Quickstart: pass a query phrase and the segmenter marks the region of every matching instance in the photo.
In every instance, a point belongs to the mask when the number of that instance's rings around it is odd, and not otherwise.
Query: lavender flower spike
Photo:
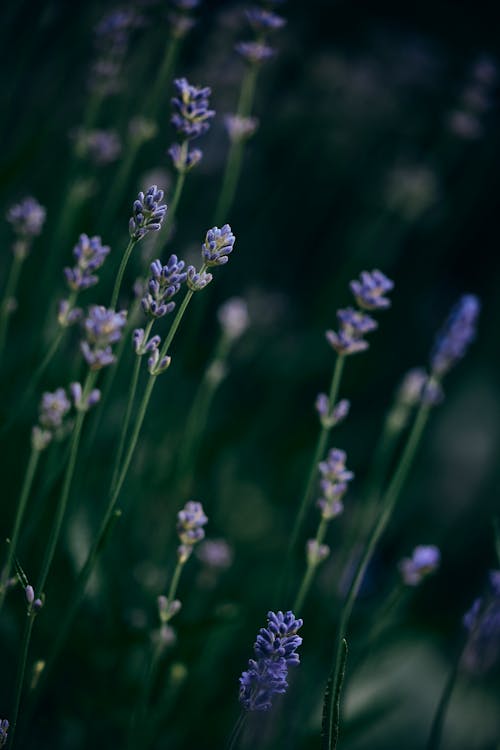
[[[253,28],[259,33],[264,33],[280,29],[286,24],[286,20],[282,17],[268,10],[257,8],[246,10],[247,19]]]
[[[463,624],[469,632],[469,638],[463,657],[465,665],[474,672],[484,673],[494,666],[500,658],[500,570],[491,570],[489,576],[489,583],[487,591],[483,596],[475,600],[471,608],[464,617]]]
[[[267,616],[267,627],[260,630],[254,645],[254,652],[256,659],[249,659],[249,669],[243,672],[240,678],[240,691],[239,698],[240,702],[247,711],[265,711],[271,708],[273,695],[286,693],[287,685],[288,666],[295,666],[299,664],[299,657],[295,650],[302,644],[302,639],[296,632],[302,627],[303,621],[296,618],[292,611],[275,613],[270,611]]]
[[[187,272],[183,270],[185,265],[184,261],[178,259],[176,255],[172,254],[169,259],[166,265],[163,266],[159,260],[155,260],[150,267],[152,275],[148,285],[148,291],[141,301],[142,307],[147,316],[154,318],[159,318],[173,311],[175,307],[175,302],[171,300],[179,291],[182,283],[186,282]]]
[[[205,241],[202,247],[202,256],[205,263],[209,266],[223,265],[229,261],[228,257],[233,249],[235,241],[235,237],[229,224],[225,224],[222,228],[214,227],[208,230],[206,236]]]
[[[352,308],[338,310],[337,314],[340,324],[339,333],[330,330],[326,332],[326,338],[331,345],[339,354],[348,355],[363,351],[368,348],[368,343],[363,339],[363,335],[377,328],[377,323],[369,316]]]
[[[464,356],[469,345],[475,337],[477,320],[480,309],[480,300],[474,295],[464,295],[453,308],[443,328],[437,338],[431,356],[431,368],[434,375],[441,377],[445,374]]]
[[[8,737],[9,721],[5,719],[0,720],[0,748],[4,748],[7,743]]]
[[[249,63],[256,65],[263,63],[275,55],[275,50],[262,42],[254,41],[250,41],[246,42],[240,42],[235,45],[235,51]]]
[[[96,370],[111,364],[116,360],[112,352],[111,345],[120,340],[127,316],[126,311],[117,312],[95,305],[89,308],[88,316],[84,322],[86,340],[81,343],[81,350],[84,357],[91,369]]]
[[[90,238],[85,234],[81,234],[78,241],[73,250],[73,254],[77,264],[72,268],[65,268],[64,271],[68,285],[72,291],[80,291],[89,288],[98,283],[98,278],[93,272],[102,266],[110,250],[109,246],[103,245],[100,236],[94,236]]]
[[[40,424],[43,428],[54,431],[61,427],[64,419],[72,406],[63,388],[58,388],[54,393],[45,392],[42,396],[39,419]]]
[[[152,185],[145,194],[141,191],[138,196],[133,205],[133,215],[129,222],[129,229],[130,237],[136,241],[140,241],[149,231],[159,231],[167,211],[167,205],[161,203],[165,193],[155,185]]]
[[[425,577],[432,573],[438,568],[440,561],[440,551],[436,546],[430,545],[419,545],[414,550],[411,558],[403,558],[399,564],[399,567],[404,583],[409,586],[416,586],[420,584]]]
[[[322,492],[322,497],[316,502],[321,511],[322,517],[326,520],[330,520],[343,512],[343,505],[341,500],[347,489],[347,483],[353,479],[354,474],[345,468],[346,455],[344,451],[332,447],[328,454],[327,460],[319,463],[318,468],[321,475],[320,485]]]
[[[35,198],[30,196],[25,198],[19,203],[14,205],[9,208],[6,216],[7,220],[12,226],[17,235],[24,240],[37,236],[41,233],[46,217],[46,211],[44,207],[40,205]]]
[[[368,310],[384,309],[390,306],[390,300],[383,296],[387,292],[391,291],[395,284],[389,279],[379,270],[374,270],[370,273],[365,271],[361,273],[360,281],[351,281],[350,287],[360,308]]]
[[[189,84],[186,78],[180,78],[173,81],[177,96],[171,99],[175,111],[171,118],[171,122],[179,133],[186,139],[194,139],[204,134],[210,127],[209,120],[215,116],[215,111],[209,109],[209,98],[212,90],[208,87],[197,87]]]
[[[179,561],[184,563],[192,553],[193,546],[203,539],[205,535],[203,527],[209,521],[203,510],[201,503],[194,501],[188,501],[184,507],[177,515],[177,531],[181,544],[178,549],[178,555]]]

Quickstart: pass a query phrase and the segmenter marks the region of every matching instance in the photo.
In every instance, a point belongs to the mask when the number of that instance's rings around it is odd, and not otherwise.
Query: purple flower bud
[[[318,544],[316,539],[307,540],[306,549],[307,564],[311,566],[317,566],[329,556],[330,552],[330,546],[323,544]]]
[[[438,336],[431,355],[431,367],[434,374],[441,377],[449,371],[465,354],[467,349],[476,336],[477,319],[479,315],[480,307],[479,299],[473,295],[464,295],[453,308],[443,328]]]
[[[440,559],[440,551],[436,546],[430,545],[427,546],[421,545],[415,548],[411,558],[405,558],[400,561],[399,567],[404,583],[409,586],[416,586],[420,584],[425,577],[432,573],[439,567]]]
[[[195,266],[189,266],[187,269],[187,284],[189,288],[193,291],[199,291],[205,288],[212,280],[212,274],[207,272],[197,272]]]
[[[98,282],[98,278],[93,272],[102,266],[110,250],[109,246],[103,246],[100,237],[96,236],[90,238],[85,234],[81,234],[78,242],[73,249],[73,255],[78,263],[72,268],[65,268],[64,271],[69,287],[74,291],[80,291],[88,288],[94,285]]]
[[[34,198],[30,196],[25,198],[19,203],[12,206],[8,209],[6,219],[12,225],[14,232],[23,239],[30,239],[40,234],[44,224],[46,216],[46,209]]]
[[[235,241],[235,237],[229,225],[225,224],[221,229],[214,227],[207,232],[205,241],[202,247],[202,257],[207,266],[211,266],[222,265],[228,262],[228,257],[233,249]]]
[[[360,307],[367,310],[384,309],[390,306],[391,302],[383,295],[387,292],[391,291],[394,286],[393,282],[389,279],[379,270],[374,270],[370,272],[365,271],[361,273],[360,281],[351,281],[350,287],[355,297],[356,301]]]
[[[81,343],[81,351],[90,368],[97,370],[114,363],[115,359],[110,346],[121,339],[123,329],[126,323],[127,315],[126,311],[116,312],[101,306],[94,305],[89,308],[88,315],[84,322],[86,340]]]
[[[153,184],[148,190],[145,195],[141,190],[133,204],[133,215],[129,222],[129,229],[130,237],[136,241],[141,240],[149,231],[159,231],[167,211],[167,205],[161,203],[164,195],[163,191]]]
[[[204,134],[210,127],[209,120],[215,116],[215,112],[209,109],[209,98],[212,90],[208,87],[201,88],[189,84],[186,78],[180,78],[173,81],[177,96],[170,100],[175,111],[170,120],[179,134],[183,135],[185,139],[194,139]]]
[[[258,65],[268,60],[276,54],[274,49],[263,43],[256,41],[250,41],[248,42],[240,42],[235,45],[235,49],[238,54],[245,59],[248,63]]]
[[[262,33],[268,32],[280,29],[286,24],[286,20],[280,16],[270,11],[259,8],[254,8],[252,9],[246,10],[246,15],[250,24],[257,32]]]
[[[200,149],[183,149],[181,145],[174,143],[168,150],[167,152],[170,156],[177,171],[181,173],[185,173],[189,171],[201,161],[203,153]]]
[[[203,510],[201,503],[194,501],[188,501],[184,507],[177,515],[177,530],[179,538],[182,544],[188,546],[193,545],[200,541],[204,538],[205,534],[203,527],[209,521]]]
[[[28,584],[25,588],[25,595],[28,605],[32,605],[34,601],[35,597],[34,590],[32,586]]]
[[[0,749],[6,746],[8,740],[8,736],[9,722],[6,718],[0,721]]]

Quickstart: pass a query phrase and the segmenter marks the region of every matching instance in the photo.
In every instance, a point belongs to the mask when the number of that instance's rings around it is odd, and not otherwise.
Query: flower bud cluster
[[[74,382],[70,384],[69,389],[72,396],[74,405],[76,410],[86,412],[99,402],[101,395],[100,390],[96,388],[91,390],[87,395],[84,394],[82,386],[79,382]]]
[[[97,166],[104,166],[117,160],[122,150],[121,141],[116,131],[99,129],[91,130],[87,131],[80,127],[69,135],[73,139],[77,156],[81,158],[88,158]]]
[[[403,558],[399,564],[399,569],[404,583],[409,586],[416,586],[420,584],[422,580],[435,571],[439,567],[440,561],[440,551],[435,545],[419,545],[413,551],[411,558]]]
[[[188,141],[198,138],[210,129],[210,121],[215,115],[215,111],[209,108],[210,87],[198,87],[190,84],[185,77],[174,80],[176,95],[171,101],[174,112],[171,118],[171,122],[178,134],[182,136],[184,142],[183,145],[173,144],[168,151],[175,167],[180,173],[185,173],[198,164],[202,157],[202,151],[198,149],[189,150]]]
[[[75,266],[71,268],[65,268],[64,272],[69,288],[73,291],[81,291],[91,287],[98,283],[98,277],[93,273],[102,266],[110,250],[109,246],[103,245],[100,236],[94,236],[90,238],[85,234],[81,234],[77,244],[73,247],[73,252],[76,262]]]
[[[59,388],[54,392],[47,392],[43,393],[39,409],[39,424],[34,427],[32,431],[32,443],[34,448],[40,451],[46,448],[53,439],[61,437],[65,431],[65,419],[71,408],[71,403],[66,394],[64,388]]]
[[[6,746],[8,739],[9,720],[3,718],[0,722],[0,749]]]
[[[40,234],[43,228],[46,216],[46,210],[35,198],[28,196],[18,203],[13,205],[8,209],[6,217],[8,222],[12,225],[14,231],[22,240],[29,240]]]
[[[350,401],[346,399],[340,400],[331,410],[330,408],[328,395],[321,393],[316,397],[315,407],[319,415],[321,426],[326,429],[330,429],[337,425],[347,417],[350,409]]]
[[[36,597],[34,590],[32,586],[28,584],[25,587],[25,596],[28,607],[28,613],[36,613],[40,611],[43,606],[43,602],[42,598]]]
[[[439,378],[448,372],[465,354],[470,344],[474,339],[476,335],[477,320],[480,312],[480,300],[474,295],[464,295],[453,308],[442,330],[438,335],[431,356],[431,372]]]
[[[188,501],[184,507],[177,515],[177,531],[181,544],[178,548],[178,558],[180,563],[185,563],[192,553],[194,545],[201,541],[205,537],[204,527],[208,521],[208,519],[203,510],[201,503],[194,501]]]
[[[322,517],[326,520],[330,520],[343,512],[343,506],[341,499],[347,490],[348,482],[353,479],[354,474],[345,468],[346,454],[344,451],[334,448],[329,451],[326,461],[319,462],[318,467],[321,477],[320,484],[322,495],[317,502],[318,507],[320,508]]]
[[[131,238],[136,241],[140,240],[148,233],[152,231],[159,231],[167,211],[167,205],[162,203],[164,192],[155,185],[152,185],[145,194],[141,191],[138,196],[133,205],[133,215],[130,219],[129,224],[129,233]]]
[[[97,370],[114,363],[115,357],[112,352],[112,345],[120,340],[127,316],[126,311],[116,312],[101,306],[94,305],[89,308],[88,315],[84,322],[86,340],[81,343],[81,351],[91,370]]]
[[[212,266],[223,265],[229,261],[228,255],[232,252],[235,240],[235,237],[228,223],[219,228],[215,227],[207,231],[205,241],[202,247],[202,257],[206,266]]]
[[[142,299],[141,303],[145,314],[153,318],[159,318],[164,316],[173,311],[175,307],[175,303],[172,299],[179,291],[182,285],[186,280],[187,276],[187,272],[183,270],[185,265],[184,261],[178,259],[176,255],[172,254],[169,259],[166,265],[162,265],[160,260],[153,261],[150,267],[152,275],[148,285],[148,291]]]

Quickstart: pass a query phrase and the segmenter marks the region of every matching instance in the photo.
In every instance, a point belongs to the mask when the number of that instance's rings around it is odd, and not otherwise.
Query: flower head
[[[37,236],[41,233],[46,217],[46,209],[34,198],[30,196],[25,198],[19,203],[12,206],[8,209],[6,217],[8,222],[12,225],[14,232],[21,238],[26,240]]]
[[[271,709],[273,695],[285,693],[288,686],[287,679],[288,667],[299,665],[299,657],[295,650],[302,644],[302,639],[296,632],[302,627],[303,621],[296,618],[292,611],[284,613],[280,611],[276,613],[269,611],[267,617],[267,627],[260,630],[254,645],[254,653],[257,659],[249,659],[249,669],[243,672],[240,678],[240,691],[239,698],[240,702],[247,711],[263,711]]]
[[[209,99],[211,92],[210,87],[197,87],[189,84],[186,78],[180,78],[173,81],[177,95],[171,100],[174,110],[171,121],[178,133],[183,135],[184,139],[192,139],[203,135],[210,127],[209,120],[214,117],[215,111],[209,109]]]
[[[329,400],[328,396],[324,393],[319,393],[316,399],[315,406],[319,416],[321,424],[325,428],[329,429],[338,424],[346,418],[350,409],[350,402],[346,399],[341,400],[330,409]]]
[[[259,8],[254,8],[246,10],[247,19],[252,27],[258,32],[264,33],[280,29],[286,24],[286,20],[282,17],[270,11]]]
[[[8,737],[9,721],[5,719],[0,720],[0,748],[3,748],[7,743]]]
[[[463,621],[465,627],[469,632],[469,639],[464,654],[464,662],[472,671],[485,672],[495,665],[500,656],[500,570],[491,570],[489,576],[487,592],[481,597],[475,600],[471,608],[466,614]]]
[[[184,562],[190,555],[194,545],[204,538],[205,534],[203,527],[208,523],[208,519],[203,510],[201,503],[194,501],[188,501],[184,507],[177,515],[177,531],[181,544],[178,550],[178,556],[180,560]]]
[[[333,518],[343,512],[343,505],[341,500],[347,489],[347,483],[353,479],[354,474],[345,468],[346,454],[343,450],[332,448],[329,452],[326,460],[319,463],[318,468],[321,475],[320,485],[322,492],[322,497],[316,502],[321,511],[323,518],[328,520]]]
[[[257,130],[259,121],[256,117],[245,117],[235,114],[227,114],[224,119],[225,128],[229,136],[230,141],[236,143],[240,143],[245,141],[251,137]]]
[[[167,150],[171,158],[175,168],[178,172],[183,173],[190,171],[194,167],[202,160],[203,152],[199,149],[193,149],[183,148],[180,144],[175,143]]]
[[[76,261],[76,265],[71,268],[65,268],[64,271],[68,285],[72,291],[80,291],[88,288],[94,285],[98,282],[98,278],[93,272],[102,266],[110,250],[109,246],[103,246],[100,236],[94,236],[90,238],[85,234],[81,234],[77,243],[74,247],[73,252]]]
[[[156,260],[151,264],[150,269],[152,275],[148,285],[148,291],[141,301],[142,307],[145,313],[151,317],[158,318],[172,312],[175,307],[175,303],[172,299],[179,291],[182,283],[187,279],[187,272],[183,270],[185,265],[184,261],[178,259],[176,255],[172,254],[169,259],[166,265],[162,265],[160,261]]]
[[[82,158],[89,158],[98,166],[102,166],[115,162],[121,152],[122,148],[120,139],[117,133],[112,130],[108,130],[98,129],[87,131],[83,129],[78,129],[71,134],[75,142],[77,155]]]
[[[375,320],[369,316],[352,308],[346,308],[337,311],[337,315],[340,325],[338,333],[331,330],[326,332],[326,338],[331,345],[339,354],[348,355],[363,351],[368,348],[368,344],[363,337],[366,333],[373,331],[377,328],[377,324]]]
[[[54,393],[48,392],[43,393],[39,408],[39,423],[32,429],[32,445],[36,450],[41,451],[47,447],[54,437],[59,437],[63,435],[65,426],[64,421],[71,408],[71,404],[63,388],[58,388]]]
[[[441,377],[459,361],[465,354],[469,345],[475,339],[477,320],[480,309],[479,299],[474,295],[464,295],[453,308],[443,328],[437,338],[431,356],[431,369],[434,374]]]
[[[361,272],[360,281],[355,280],[350,282],[350,287],[355,297],[356,301],[360,307],[367,310],[384,309],[390,306],[391,302],[383,295],[393,289],[394,283],[389,279],[379,270],[374,270],[371,272]]]
[[[238,54],[245,59],[248,63],[258,65],[270,59],[275,54],[275,50],[269,46],[259,41],[248,41],[246,42],[240,42],[235,45],[235,49]]]
[[[198,272],[194,266],[189,266],[187,269],[187,284],[189,288],[193,291],[199,291],[203,289],[212,281],[213,277],[211,273],[203,271]]]
[[[167,205],[162,203],[164,192],[155,185],[152,185],[145,194],[141,191],[138,196],[133,205],[133,215],[130,219],[129,224],[129,229],[130,237],[136,241],[140,241],[149,231],[159,231],[167,211]]]
[[[439,567],[440,561],[440,551],[436,546],[430,545],[418,545],[413,552],[411,558],[404,558],[399,562],[399,567],[404,583],[409,586],[416,586],[420,584],[425,577],[432,573]]]
[[[91,369],[96,370],[111,364],[115,361],[111,345],[120,340],[127,316],[126,311],[116,312],[101,306],[94,305],[89,308],[88,316],[84,321],[84,327],[86,340],[81,343],[81,349],[84,357]]]
[[[214,227],[208,230],[206,236],[205,241],[202,247],[202,256],[206,265],[211,266],[222,265],[228,262],[228,257],[233,249],[235,241],[235,237],[229,224],[225,224],[222,228]]]

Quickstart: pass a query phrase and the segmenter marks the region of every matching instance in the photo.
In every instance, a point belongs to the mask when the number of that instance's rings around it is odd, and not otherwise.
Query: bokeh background
[[[156,748],[222,747],[238,714],[237,681],[267,610],[291,606],[276,599],[276,583],[317,437],[316,394],[327,389],[335,357],[323,334],[336,324],[336,310],[351,303],[347,283],[364,269],[379,268],[395,281],[392,308],[381,316],[368,352],[348,360],[340,395],[351,400],[351,415],[333,436],[357,476],[346,499],[346,511],[328,531],[333,554],[320,570],[304,610],[302,666],[294,675],[289,694],[267,715],[254,716],[242,747],[317,748],[321,706],[346,571],[355,551],[352,532],[383,419],[404,372],[427,361],[434,337],[453,302],[464,292],[477,293],[483,304],[478,337],[467,357],[447,379],[445,400],[434,412],[401,502],[370,568],[352,621],[341,743],[344,749],[423,748],[437,701],[463,637],[462,616],[485,587],[488,570],[497,567],[492,520],[499,509],[498,187],[499,121],[498,15],[476,3],[357,3],[297,0],[278,7],[289,23],[272,40],[278,54],[261,68],[254,107],[261,126],[248,144],[235,203],[227,217],[238,239],[234,254],[208,290],[194,302],[173,350],[173,366],[160,380],[120,504],[125,514],[113,533],[63,655],[34,711],[21,716],[18,741],[22,748],[124,747],[152,631],[157,627],[156,596],[166,590],[175,560],[175,514],[190,497],[201,500],[209,517],[208,537],[226,539],[232,551],[232,566],[214,571],[193,557],[178,592],[184,607],[175,621],[178,640],[164,655],[154,690]],[[111,218],[102,214],[127,151],[127,127],[132,117],[143,114],[169,39],[168,4],[154,1],[133,4],[143,21],[130,33],[119,90],[105,98],[95,126],[115,130],[122,145],[116,159],[102,166],[75,157],[72,137],[88,112],[90,70],[97,54],[94,28],[117,3],[5,2],[2,11],[0,211],[30,193],[47,207],[47,225],[25,265],[1,373],[1,418],[8,419],[56,330],[56,304],[65,291],[62,270],[80,233],[101,234],[116,259],[125,247],[131,204],[138,190],[156,182],[170,196],[175,178],[166,152],[175,137],[169,122],[171,86],[162,90],[157,105],[157,135],[140,148]],[[235,42],[249,35],[241,3],[204,1],[194,13],[198,22],[183,44],[174,74],[213,88],[214,125],[203,141],[204,159],[187,181],[169,250],[192,262],[212,221],[228,146],[222,115],[234,111],[245,64],[234,53]],[[126,397],[128,366],[116,378],[113,397],[79,463],[68,518],[47,595],[47,607],[38,618],[31,659],[44,658],[100,517]],[[252,324],[231,352],[227,374],[214,397],[198,450],[185,477],[175,470],[190,408],[218,337],[217,308],[235,294],[246,299]],[[492,750],[499,746],[498,666],[485,672],[472,663],[460,675],[446,723],[442,748]],[[48,460],[35,488],[21,544],[22,566],[37,575],[66,457],[62,446]],[[37,415],[35,398],[2,440],[2,538],[8,535],[29,451],[29,430]],[[421,542],[440,546],[442,567],[421,589],[404,594],[384,625],[384,605],[399,582],[397,561]],[[9,716],[25,604],[13,594],[1,625],[0,717]],[[76,329],[45,378],[44,390],[66,384],[79,368]],[[151,256],[138,246],[127,276],[124,303]],[[108,260],[102,280],[87,298],[100,304],[108,298],[115,266]],[[0,221],[2,280],[10,266],[11,227]],[[85,196],[67,218],[62,239],[57,233],[76,179]],[[314,535],[318,517],[311,507],[306,530]]]

